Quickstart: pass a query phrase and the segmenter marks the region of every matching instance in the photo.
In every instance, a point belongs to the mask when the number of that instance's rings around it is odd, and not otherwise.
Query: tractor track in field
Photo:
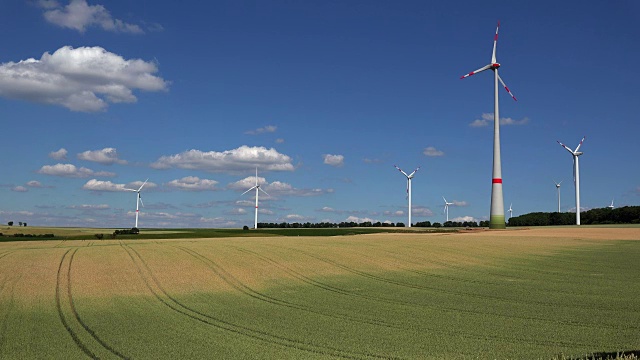
[[[6,251],[2,253],[0,253],[0,259],[1,259],[9,255],[15,251]]]
[[[510,316],[502,314],[477,311],[456,308],[413,303],[411,302],[364,294],[332,286],[310,278],[270,258],[255,252],[242,248],[234,246],[238,251],[253,255],[275,266],[286,273],[309,285],[338,294],[351,297],[358,298],[395,305],[399,305],[414,308],[423,308],[454,313],[461,313],[475,315],[488,315],[511,319],[530,320],[573,326],[593,327],[598,328],[598,326],[593,325],[577,324],[573,322],[565,322],[540,318],[520,316]],[[545,346],[551,344],[562,346],[574,346],[578,345],[588,347],[592,345],[566,341],[550,341],[538,340],[527,338],[506,338],[490,335],[484,335],[466,334],[459,331],[451,331],[421,326],[419,330],[425,330],[444,335],[457,337],[461,337],[483,340],[490,340],[499,342],[522,343],[526,343]]]
[[[262,293],[253,289],[240,281],[222,267],[210,259],[194,250],[183,247],[176,247],[204,263],[209,268],[229,285],[240,292],[252,298],[275,305],[303,311],[336,319],[359,323],[398,329],[406,330],[406,327],[374,319],[357,317],[341,314],[321,312],[310,307],[273,297]]]
[[[336,348],[309,343],[277,335],[271,334],[265,331],[254,329],[218,318],[189,307],[176,299],[165,290],[141,255],[129,245],[121,245],[130,257],[144,283],[157,300],[174,311],[189,318],[225,331],[270,344],[282,346],[287,348],[309,352],[317,354],[326,355],[350,359],[368,359],[372,358],[381,359],[400,359],[396,357],[367,353],[352,352]]]
[[[541,301],[517,299],[510,299],[498,296],[475,294],[458,291],[448,290],[438,288],[430,286],[413,284],[401,281],[390,279],[353,268],[332,260],[302,250],[289,248],[287,249],[301,253],[356,275],[367,278],[372,280],[412,289],[430,291],[451,295],[497,301],[519,305],[535,305],[553,308],[562,307],[578,308],[588,310],[606,311],[623,313],[638,312],[638,309],[623,308],[609,308],[579,304],[568,305]]]
[[[98,336],[82,319],[76,309],[72,294],[72,267],[73,261],[78,249],[77,247],[75,250],[69,249],[63,254],[57,273],[56,292],[56,304],[59,316],[64,327],[78,347],[81,350],[89,357],[95,359],[99,359],[99,356],[93,351],[80,339],[79,334],[74,331],[69,323],[70,319],[65,316],[63,308],[63,301],[68,305],[74,318],[78,323],[86,332],[90,336],[105,349],[119,358],[124,359],[129,358],[112,347]],[[63,264],[68,257],[68,264],[65,270]],[[66,295],[63,288],[66,284]],[[66,276],[66,282],[63,280]]]
[[[63,274],[63,265],[66,257],[71,250],[72,249],[68,249],[63,255],[60,261],[57,273],[56,289],[55,292],[57,310],[61,321],[68,334],[72,337],[73,340],[76,345],[84,354],[93,359],[98,359],[97,355],[92,352],[79,338],[77,335],[69,325],[62,309],[61,291],[61,287]]]

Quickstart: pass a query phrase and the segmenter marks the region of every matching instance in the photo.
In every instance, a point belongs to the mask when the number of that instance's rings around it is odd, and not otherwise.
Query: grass
[[[639,278],[640,232],[637,228],[577,228],[458,233],[382,233],[353,236],[278,236],[204,239],[192,238],[159,240],[47,241],[0,243],[0,352],[3,358],[38,358],[54,354],[58,357],[143,358],[308,359],[348,358],[363,359],[389,358],[572,359],[610,358],[634,359],[640,348],[640,289]]]

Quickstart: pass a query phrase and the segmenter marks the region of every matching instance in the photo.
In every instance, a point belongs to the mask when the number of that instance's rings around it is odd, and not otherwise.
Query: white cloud
[[[46,165],[41,167],[37,172],[41,174],[56,176],[75,178],[84,178],[92,176],[101,177],[114,177],[116,173],[100,171],[102,172],[96,172],[90,169],[83,167],[78,168],[72,164],[63,164],[59,163],[55,165]]]
[[[114,148],[105,148],[101,150],[87,151],[77,154],[77,158],[81,160],[96,162],[101,164],[110,165],[115,163],[122,164],[127,164],[127,161],[118,158],[117,150]]]
[[[450,220],[450,221],[455,222],[478,222],[478,220],[471,216],[461,216],[463,217],[458,217],[451,219]]]
[[[247,213],[247,211],[243,208],[234,208],[234,209],[224,212],[229,215],[243,215]]]
[[[308,218],[301,215],[295,214],[289,214],[284,217],[286,220],[293,221],[303,221],[308,220]]]
[[[212,191],[217,190],[215,186],[219,183],[215,180],[205,179],[201,179],[198,177],[193,176],[190,176],[179,179],[173,180],[167,183],[167,186],[178,189],[182,190],[193,191]]]
[[[468,125],[474,127],[484,127],[490,125],[494,120],[494,113],[483,113],[481,119],[477,119]],[[511,118],[500,118],[500,125],[523,125],[528,123],[529,119],[526,117],[520,120],[515,120]]]
[[[56,160],[66,160],[67,158],[66,156],[68,152],[67,151],[66,149],[62,148],[57,151],[51,152],[49,153],[49,157]]]
[[[444,152],[436,149],[436,148],[432,146],[428,146],[430,147],[425,148],[423,152],[424,155],[430,157],[437,157],[444,156]]]
[[[324,160],[324,164],[326,164],[332,166],[339,167],[344,165],[344,156],[342,155],[338,155],[324,154],[323,156]]]
[[[27,192],[28,190],[29,189],[23,186],[16,186],[12,188],[12,191],[17,192]]]
[[[38,181],[33,180],[26,183],[26,184],[28,187],[39,188],[45,187]]]
[[[44,1],[40,0],[39,5],[43,8],[48,10],[44,12],[44,16],[47,21],[61,27],[68,28],[83,32],[89,27],[96,26],[101,28],[107,31],[140,34],[144,32],[138,25],[126,23],[121,20],[113,18],[108,10],[103,5],[89,5],[86,0],[71,0],[69,4],[63,7],[56,1]]]
[[[110,192],[125,191],[125,184],[116,184],[109,181],[103,181],[95,179],[91,179],[81,188],[85,190],[96,191],[108,191]]]
[[[375,223],[379,221],[366,217],[362,218],[354,216],[349,216],[346,220],[345,218],[345,222],[353,222],[357,223],[370,222]]]
[[[167,90],[168,83],[162,78],[152,75],[158,71],[156,64],[138,59],[126,60],[119,55],[111,53],[100,47],[82,47],[74,49],[70,46],[65,46],[50,54],[46,51],[39,61],[32,58],[25,60],[0,64],[0,96],[47,104],[61,105],[73,111],[93,112],[105,110],[109,103],[132,103],[138,100],[133,94],[133,90],[156,91]]]
[[[421,206],[412,206],[412,215],[418,217],[429,217],[434,215],[432,211],[428,208]]]
[[[245,134],[253,135],[257,135],[265,133],[272,133],[276,131],[278,126],[268,125],[267,126],[253,130],[246,131]]]
[[[468,203],[465,201],[461,201],[453,200],[452,203],[453,206],[462,207],[468,206]]]
[[[257,177],[257,182],[255,176],[250,176],[243,179],[233,183],[228,184],[227,187],[229,189],[241,191],[245,191],[251,188],[257,184],[261,186],[267,183],[265,178],[261,177]]]
[[[106,210],[111,208],[108,204],[83,204],[81,205],[74,205],[68,206],[69,209],[84,210]]]
[[[262,189],[272,196],[297,196],[302,197],[323,195],[329,193],[333,193],[334,189],[323,189],[319,188],[307,189],[298,189],[287,183],[276,181],[269,183],[262,177],[258,177],[258,183]],[[256,176],[250,176],[236,182],[228,184],[226,188],[239,191],[245,191],[256,185]]]
[[[286,141],[282,138],[279,138],[275,140],[276,143],[281,144],[285,142]]]
[[[294,167],[291,163],[292,159],[288,156],[280,153],[273,148],[268,149],[264,147],[251,147],[244,145],[236,149],[219,152],[213,151],[205,152],[198,150],[190,150],[178,154],[167,156],[163,156],[155,162],[151,164],[151,168],[162,169],[177,168],[215,172],[223,172],[236,173],[252,169],[258,168],[269,171],[293,171]]]

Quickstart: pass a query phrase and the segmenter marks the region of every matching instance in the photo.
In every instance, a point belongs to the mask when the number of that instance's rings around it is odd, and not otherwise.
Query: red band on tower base
[[[492,183],[498,183],[502,184],[502,179],[500,178],[494,178],[493,180],[492,178]]]

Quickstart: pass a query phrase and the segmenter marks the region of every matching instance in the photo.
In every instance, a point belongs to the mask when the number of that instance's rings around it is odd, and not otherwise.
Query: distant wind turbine
[[[144,181],[144,183],[137,189],[138,190],[125,188],[125,190],[130,191],[136,192],[137,193],[136,200],[136,209],[135,226],[136,230],[138,228],[139,208],[139,204],[140,202],[144,208],[144,205],[141,199],[141,191],[144,185],[147,183],[148,179]]]
[[[560,188],[562,181],[561,181],[558,183],[553,180],[557,189],[558,199],[558,211],[556,212],[560,213],[561,206],[560,205]]]
[[[609,204],[608,208],[613,209],[614,209],[614,199],[612,199],[612,201],[610,205]]]
[[[416,173],[420,168],[420,167],[417,168],[410,174],[409,175],[399,168],[398,166],[394,165],[394,167],[400,171],[407,179],[407,186],[408,208],[408,227],[412,227],[411,212],[412,207],[411,188],[411,182]]]
[[[511,203],[509,208],[508,210],[510,214],[509,216],[509,220],[512,216],[512,211],[513,213],[512,207],[512,203]]]
[[[445,204],[444,207],[444,211],[446,214],[446,219],[447,223],[449,220],[449,216],[448,218],[449,212],[448,214],[449,205],[453,205],[454,203],[447,202],[443,195],[442,199],[443,198]]]
[[[255,212],[254,229],[257,229],[258,217],[258,203],[259,191],[261,191],[267,195],[268,196],[270,196],[267,192],[262,189],[258,183],[258,174],[257,169],[256,167],[256,171],[255,182],[256,180],[255,186],[252,187],[246,191],[241,195],[243,195],[254,189],[256,190],[255,199]]]
[[[490,229],[503,229],[506,227],[505,220],[501,169],[500,139],[499,128],[499,118],[498,82],[500,82],[505,89],[514,100],[518,101],[498,74],[498,68],[502,65],[496,61],[496,49],[498,37],[498,32],[500,23],[498,22],[494,39],[492,55],[490,63],[479,69],[465,75],[460,78],[462,79],[486,70],[492,70],[494,73],[494,131],[493,154],[492,188],[490,214]]]
[[[576,207],[576,225],[580,225],[580,203],[579,170],[579,156],[583,154],[583,152],[578,151],[586,137],[585,135],[582,139],[576,149],[572,150],[562,143],[557,141],[562,147],[572,154],[573,160],[574,183],[575,185]]]

